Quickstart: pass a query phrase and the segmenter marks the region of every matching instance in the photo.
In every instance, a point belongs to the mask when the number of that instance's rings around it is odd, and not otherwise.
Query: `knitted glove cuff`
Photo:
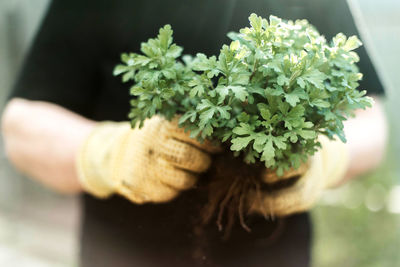
[[[340,183],[343,179],[348,169],[350,161],[348,146],[344,143],[339,140],[330,140],[325,136],[320,135],[319,140],[322,145],[322,152],[324,175],[325,176],[324,183],[324,188],[330,188],[334,187]]]
[[[110,165],[111,163],[111,155],[114,147],[119,138],[130,129],[129,123],[125,122],[120,123],[114,122],[100,122],[94,129],[82,145],[79,151],[76,164],[78,177],[81,184],[85,191],[100,198],[104,198],[108,197],[115,192],[115,189],[111,175],[112,170]]]

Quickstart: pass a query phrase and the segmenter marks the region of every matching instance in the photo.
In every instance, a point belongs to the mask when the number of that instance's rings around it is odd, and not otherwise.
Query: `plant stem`
[[[256,58],[255,62],[254,60],[253,71],[251,75],[250,76],[249,81],[252,81],[252,77],[253,78],[255,74],[257,69],[256,66],[258,64],[258,60]]]

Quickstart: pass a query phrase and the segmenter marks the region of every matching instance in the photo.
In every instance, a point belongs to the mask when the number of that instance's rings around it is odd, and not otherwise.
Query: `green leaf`
[[[145,120],[157,115],[170,119],[178,115],[180,125],[190,132],[190,137],[203,141],[207,139],[229,143],[234,155],[240,156],[248,163],[264,162],[266,167],[281,174],[290,168],[296,168],[319,149],[318,134],[322,134],[332,137],[338,136],[344,142],[343,121],[353,115],[355,109],[370,107],[371,101],[358,87],[362,77],[356,64],[360,59],[354,51],[362,43],[354,36],[348,38],[343,34],[337,34],[331,42],[318,33],[316,29],[305,20],[288,21],[272,16],[268,20],[252,13],[249,18],[250,26],[243,28],[237,33],[232,32],[227,35],[233,40],[229,45],[223,45],[216,55],[207,55],[199,53],[194,56],[182,55],[183,48],[173,42],[172,30],[169,24],[160,29],[156,38],[152,38],[142,43],[140,47],[141,53],[121,53],[121,62],[113,70],[113,75],[121,75],[123,82],[129,82],[131,96],[129,118],[133,126],[143,126]]]
[[[256,162],[256,158],[258,158],[258,155],[259,153],[253,150],[249,150],[245,155],[244,160],[246,163],[254,163]]]
[[[199,71],[203,71],[214,70],[214,69],[216,66],[216,57],[214,56],[207,58],[207,56],[205,54],[201,53],[197,53],[193,63],[193,69]]]
[[[162,74],[163,74],[165,78],[170,79],[175,79],[176,77],[176,75],[174,71],[170,69],[164,69],[163,71],[162,69]]]
[[[248,97],[248,92],[247,92],[245,87],[241,86],[228,86],[228,87],[234,94],[236,98],[243,102],[244,100],[245,102],[247,95]]]
[[[300,105],[296,106],[292,108],[287,116],[289,118],[298,118],[303,116],[305,111],[304,107]]]
[[[268,136],[262,133],[258,133],[254,140],[253,146],[254,150],[260,153],[262,152],[268,137]]]
[[[275,16],[272,15],[268,18],[270,18],[270,25],[272,26],[276,26],[282,22],[283,21],[279,18]]]
[[[300,102],[300,99],[308,99],[308,96],[304,90],[300,88],[296,88],[295,90],[290,93],[286,94],[285,93],[285,98],[288,103],[293,107],[295,107],[298,102]]]
[[[209,122],[212,119],[215,112],[215,109],[211,108],[212,109],[209,109],[200,113],[200,120],[203,121],[204,124]]]
[[[146,90],[139,86],[133,86],[132,88],[131,86],[130,93],[131,95],[138,96],[146,92]]]
[[[256,32],[260,32],[262,29],[262,18],[258,16],[254,13],[253,13],[249,16],[249,20],[251,25],[255,30]]]
[[[130,81],[128,80],[133,80],[134,78],[135,72],[133,71],[129,71],[125,73],[122,77],[122,81],[125,82]]]
[[[196,110],[201,111],[208,108],[213,107],[215,106],[210,102],[210,101],[206,99],[202,99],[201,103],[198,104],[196,108]]]
[[[232,144],[230,148],[233,151],[239,151],[243,149],[248,146],[249,142],[252,141],[253,138],[249,136],[247,137],[237,137],[232,139],[231,142]]]
[[[317,69],[309,69],[301,78],[307,81],[316,87],[320,89],[323,89],[324,87],[324,80],[327,78],[325,74],[321,72]]]
[[[175,91],[171,88],[165,88],[161,90],[162,94],[161,92],[162,98],[166,99],[170,99],[171,98],[175,95]]]
[[[273,89],[274,88],[269,88],[269,87],[265,89],[265,93],[268,95],[276,96],[280,96],[280,95],[284,94],[283,88],[281,86],[277,86]]]
[[[278,149],[284,149],[282,150],[286,149],[286,142],[285,144],[286,138],[282,136],[278,136],[280,137],[275,137],[274,136],[273,141],[275,145]]]
[[[330,107],[330,103],[324,100],[320,99],[316,99],[312,101],[311,104],[321,108],[328,108]]]
[[[235,127],[232,131],[234,133],[238,135],[248,135],[252,133],[252,128],[249,124],[245,123],[240,123],[240,126]]]
[[[160,109],[161,108],[162,102],[160,97],[157,96],[153,98],[152,105],[156,107],[158,109]]]
[[[207,123],[202,130],[202,137],[204,137],[204,138],[211,135],[213,132],[213,126],[212,128],[211,124]]]
[[[232,91],[235,97],[241,101],[245,101],[247,96],[248,96],[248,93],[245,87],[241,86],[219,86],[214,90],[216,90],[219,95],[220,95],[219,102],[222,102],[229,93],[231,91]]]
[[[289,139],[291,141],[289,142],[296,143],[298,141],[298,137],[296,132],[291,132],[291,131],[286,133],[285,132],[284,137]]]
[[[350,37],[349,37],[343,47],[346,51],[350,51],[355,49],[361,46],[362,44],[362,42],[356,37],[358,36],[352,36]]]
[[[299,97],[295,94],[286,94],[285,97],[286,101],[293,107],[297,106],[296,105],[296,102],[297,104],[300,100]]]
[[[217,107],[217,109],[223,119],[229,120],[230,118],[231,117],[229,112],[228,111],[232,109],[228,106],[226,107]]]
[[[174,58],[178,58],[181,54],[183,50],[182,47],[178,46],[175,44],[174,44],[170,46],[166,54],[166,56],[172,57]]]
[[[118,65],[114,68],[113,73],[113,75],[116,76],[121,74],[129,70],[129,68],[127,66],[123,65]]]
[[[306,84],[303,78],[300,77],[296,79],[296,81],[299,86],[304,89],[306,86]]]
[[[167,51],[167,49],[172,42],[172,36],[173,32],[170,25],[168,24],[159,30],[159,34],[157,38],[158,38],[160,43],[160,47]]]
[[[249,77],[250,77],[248,73],[240,73],[232,75],[232,84],[237,85],[248,85],[249,81]]]
[[[281,74],[281,75],[278,76],[277,81],[278,85],[282,86],[286,84],[288,85],[289,84],[289,80],[286,76]]]
[[[317,136],[316,135],[315,131],[309,130],[300,130],[299,133],[300,136],[305,139],[313,139]]]
[[[196,86],[190,90],[189,96],[192,98],[196,97],[198,94],[198,96],[202,96],[204,94],[205,90],[205,89],[202,85],[198,85]]]
[[[192,110],[190,111],[189,111],[184,114],[180,117],[178,122],[180,123],[178,124],[183,124],[185,121],[189,119],[193,123],[196,118],[197,112]]]
[[[237,118],[239,122],[248,122],[250,119],[250,117],[247,113],[243,112],[237,117]]]
[[[268,120],[270,120],[271,116],[271,114],[267,105],[263,103],[259,103],[258,105],[257,103],[257,106],[263,119]]]
[[[274,160],[275,153],[275,149],[273,146],[272,139],[269,139],[266,143],[263,150],[261,157],[262,160],[266,162],[267,166],[270,166],[272,163],[273,158]]]

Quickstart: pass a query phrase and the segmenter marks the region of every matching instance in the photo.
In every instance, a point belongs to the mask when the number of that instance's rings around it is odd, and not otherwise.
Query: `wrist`
[[[119,141],[122,137],[129,129],[129,123],[101,122],[94,127],[79,149],[76,162],[78,178],[83,190],[98,197],[103,198],[108,197],[114,193],[116,189],[116,185],[112,176],[112,163],[111,161],[113,152],[118,145]]]
[[[319,140],[322,146],[321,153],[323,161],[324,188],[331,188],[335,187],[342,182],[346,174],[349,167],[350,159],[350,155],[349,150],[347,145],[339,140],[330,140],[325,136],[320,136]]]

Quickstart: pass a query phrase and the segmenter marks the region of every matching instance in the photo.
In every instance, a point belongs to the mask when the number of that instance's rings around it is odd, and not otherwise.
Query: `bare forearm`
[[[350,152],[350,162],[348,171],[345,180],[352,178],[371,170],[377,167],[383,159],[387,138],[387,123],[381,101],[377,98],[375,98],[375,103],[373,107],[365,110],[359,110],[356,115],[356,117],[349,120],[345,123],[345,131],[347,140],[347,144]]]
[[[2,126],[6,152],[10,160],[20,171],[50,187],[59,191],[68,193],[81,192],[81,187],[78,181],[75,168],[75,161],[76,155],[81,144],[90,132],[95,123],[63,108],[59,106],[44,102],[23,100],[24,99],[13,99],[8,104],[4,112],[2,120]]]

